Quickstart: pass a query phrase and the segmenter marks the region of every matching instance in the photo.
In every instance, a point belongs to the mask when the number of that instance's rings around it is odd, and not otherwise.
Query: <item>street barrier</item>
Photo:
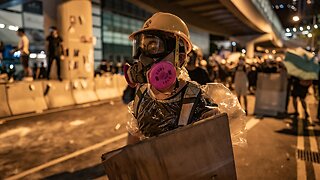
[[[67,80],[63,81],[57,81],[52,80],[48,81],[43,81],[43,91],[44,97],[48,106],[48,108],[55,108],[73,105],[75,104],[75,102],[73,98],[72,91],[71,82]]]
[[[127,85],[125,78],[121,75],[111,75],[97,77],[93,80],[87,79],[79,79],[71,81],[65,80],[61,82],[56,80],[44,81],[33,81],[29,82],[23,81],[7,84],[0,84],[0,117],[4,117],[26,113],[37,112],[41,112],[47,109],[56,108],[78,104],[82,104],[102,100],[112,99],[114,98],[121,97]]]
[[[7,86],[7,91],[8,103],[11,110],[12,115],[14,115],[33,112],[41,112],[46,109],[47,109],[47,105],[44,98],[43,93],[42,82],[40,81],[35,81],[31,82],[19,82],[5,85]]]
[[[80,79],[72,81],[72,88],[73,86],[72,93],[76,104],[81,104],[96,101],[98,101],[98,98],[94,90],[94,81],[90,79]]]
[[[259,73],[258,76],[257,85],[255,106],[254,113],[256,115],[276,116],[280,114],[285,112],[286,101],[287,91],[287,79],[285,75],[284,74],[276,73]]]
[[[126,89],[127,85],[127,83],[124,76],[119,74],[115,74],[117,75],[114,75],[114,80],[115,78],[117,88],[118,90],[119,96],[122,96],[125,89]]]
[[[11,114],[8,104],[6,90],[6,85],[4,84],[0,84],[0,117],[4,117],[12,115]]]
[[[117,87],[117,83],[114,77],[115,76],[109,75],[111,76],[105,76],[97,77],[94,79],[95,83],[95,91],[99,99],[100,100],[104,100],[119,97],[120,95],[118,91],[119,91]]]
[[[165,179],[169,180],[184,179],[225,179],[232,180],[237,178],[236,175],[234,159],[227,114],[222,114],[193,124],[162,134],[157,137],[148,138],[137,144],[125,146],[125,147],[102,155],[102,162],[109,180],[118,180],[116,179],[127,180],[135,179],[144,180],[161,180]]]

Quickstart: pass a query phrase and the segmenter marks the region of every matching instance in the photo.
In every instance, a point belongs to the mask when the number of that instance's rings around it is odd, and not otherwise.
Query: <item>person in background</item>
[[[220,66],[219,67],[219,75],[220,83],[223,83],[225,86],[227,82],[228,70],[226,63],[226,60],[223,59],[221,62]]]
[[[32,72],[33,70],[33,78],[34,80],[37,79],[39,73],[39,69],[37,64],[36,61],[33,65]]]
[[[235,90],[239,101],[241,104],[241,96],[243,96],[244,102],[244,108],[247,115],[247,100],[248,86],[249,84],[247,75],[246,71],[245,58],[241,56],[239,59],[238,65],[237,65],[236,69],[234,83],[235,81]]]
[[[38,79],[45,79],[47,74],[46,69],[44,66],[44,62],[41,62],[41,65],[40,70],[38,75]]]
[[[205,84],[210,82],[210,79],[207,71],[199,66],[200,61],[201,61],[203,56],[200,48],[195,45],[193,45],[193,49],[192,50],[188,55],[188,62],[186,67],[191,80],[196,82],[202,85],[206,85]]]
[[[250,94],[254,94],[254,93],[256,89],[258,74],[257,67],[255,63],[252,63],[250,66],[250,68],[248,74],[249,86],[249,90]]]
[[[123,74],[122,69],[123,69],[122,64],[123,64],[122,61],[117,61],[116,65],[117,69],[117,74]]]
[[[278,69],[277,69],[276,65],[277,66],[276,62],[270,59],[267,59],[262,65],[262,71],[265,73],[276,73]]]
[[[214,81],[216,77],[214,69],[215,65],[215,62],[212,56],[210,56],[208,60],[208,63],[206,68],[209,76],[210,81],[213,82],[214,82]]]
[[[1,61],[3,60],[3,54],[5,49],[3,41],[0,41],[0,63],[1,65]]]
[[[320,70],[318,73],[318,94],[317,99],[318,103],[317,118],[319,122],[320,120]],[[319,67],[320,65],[320,51],[319,49],[316,57]]]
[[[100,76],[107,72],[108,72],[107,61],[104,59],[102,59],[100,63],[100,64],[95,71],[95,76],[98,75]]]
[[[309,87],[311,86],[312,82],[311,80],[302,80],[298,78],[294,77],[292,77],[292,82],[293,88],[292,90],[293,104],[295,112],[294,114],[296,118],[299,115],[298,110],[297,98],[299,97],[301,103],[304,110],[305,115],[305,119],[307,120],[309,116],[308,112],[307,111],[307,105],[305,99],[307,95]]]
[[[318,100],[318,112],[317,117],[320,122],[320,72],[319,70],[318,77],[318,98],[317,96]]]
[[[57,70],[57,74],[58,80],[62,81],[60,71],[60,63],[61,57],[63,54],[63,50],[62,43],[63,41],[61,37],[59,36],[58,31],[56,27],[51,27],[50,29],[51,33],[50,34],[46,39],[48,42],[48,65],[47,78],[49,81],[50,77],[50,72],[53,61],[56,60]]]
[[[32,72],[30,68],[29,67],[29,40],[25,33],[25,31],[23,28],[19,28],[17,31],[17,34],[20,38],[18,45],[18,47],[12,50],[10,53],[13,54],[18,51],[20,51],[20,60],[23,67],[24,72],[24,76],[27,77],[27,76],[31,76]]]
[[[1,68],[0,66],[0,74],[8,74],[7,67],[5,64],[2,64]],[[0,63],[0,65],[1,65],[1,64]]]
[[[2,66],[0,66],[0,82],[5,81],[9,80],[8,79],[8,75],[7,68],[5,64],[2,64]]]

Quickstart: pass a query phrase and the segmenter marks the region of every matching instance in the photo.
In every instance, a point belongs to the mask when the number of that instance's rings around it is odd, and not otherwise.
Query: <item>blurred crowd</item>
[[[124,61],[120,61],[114,62],[103,59],[96,69],[94,75],[95,76],[101,76],[106,73],[117,74],[123,74],[123,67],[125,64],[125,62]]]
[[[319,101],[319,80],[305,80],[288,74],[286,67],[284,64],[284,56],[279,55],[275,58],[270,56],[256,56],[251,59],[245,58],[245,55],[241,53],[231,53],[226,57],[217,53],[209,57],[207,60],[202,59],[195,65],[204,70],[207,77],[192,77],[191,75],[191,79],[201,84],[204,84],[210,82],[217,82],[222,83],[231,90],[233,90],[238,97],[239,101],[241,102],[243,96],[243,105],[246,112],[247,112],[247,95],[250,94],[254,95],[257,89],[258,73],[279,73],[281,78],[286,80],[287,84],[286,111],[289,103],[290,96],[292,96],[294,111],[293,115],[297,116],[299,115],[297,101],[299,98],[304,110],[304,116],[306,119],[310,116],[307,111],[307,105],[305,99],[307,95],[312,93],[314,95],[315,99]],[[315,57],[315,62],[318,62],[319,55]],[[313,91],[309,91],[310,87],[312,87]],[[208,78],[207,82],[202,81]],[[197,73],[198,76],[201,74]]]

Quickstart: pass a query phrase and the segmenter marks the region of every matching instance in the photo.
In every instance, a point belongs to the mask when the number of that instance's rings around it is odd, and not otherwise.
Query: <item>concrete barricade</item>
[[[7,97],[6,89],[6,85],[4,84],[0,84],[0,117],[4,117],[12,115],[11,114],[8,104]]]
[[[95,91],[99,99],[100,100],[104,100],[119,97],[119,91],[117,87],[117,83],[115,77],[110,75],[111,76],[105,76],[97,77],[94,79],[95,83]]]
[[[80,79],[76,80],[73,80],[72,83],[72,93],[76,104],[81,104],[96,101],[98,100],[98,98],[94,90],[94,81],[90,79]]]
[[[12,115],[14,115],[33,112],[41,112],[46,109],[47,109],[47,105],[44,98],[43,93],[42,82],[40,81],[34,81],[30,82],[19,82],[11,84],[7,84],[7,91],[8,103],[12,113]]]
[[[256,115],[276,116],[278,115],[285,112],[286,101],[287,91],[286,93],[287,87],[287,81],[286,77],[285,77],[279,73],[273,73],[269,74],[263,73],[259,73],[258,76],[257,85],[255,106],[254,113]]]
[[[114,76],[113,74],[113,77],[116,83],[116,86],[118,90],[118,96],[120,96],[120,98],[123,94],[123,93],[127,86],[127,83],[124,76],[119,74],[115,74]]]
[[[43,81],[43,89],[44,97],[48,106],[48,108],[55,108],[73,105],[75,104],[74,98],[73,98],[71,82],[67,80],[63,81],[56,81],[52,80],[50,81]]]

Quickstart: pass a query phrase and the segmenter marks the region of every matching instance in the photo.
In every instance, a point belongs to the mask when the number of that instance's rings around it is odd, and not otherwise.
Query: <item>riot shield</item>
[[[105,154],[101,157],[109,180],[155,180],[202,179],[236,179],[236,173],[229,126],[228,118],[226,114],[221,114],[214,117],[202,120],[196,123],[162,134],[159,136],[146,139],[134,145],[129,145],[117,150]]]

